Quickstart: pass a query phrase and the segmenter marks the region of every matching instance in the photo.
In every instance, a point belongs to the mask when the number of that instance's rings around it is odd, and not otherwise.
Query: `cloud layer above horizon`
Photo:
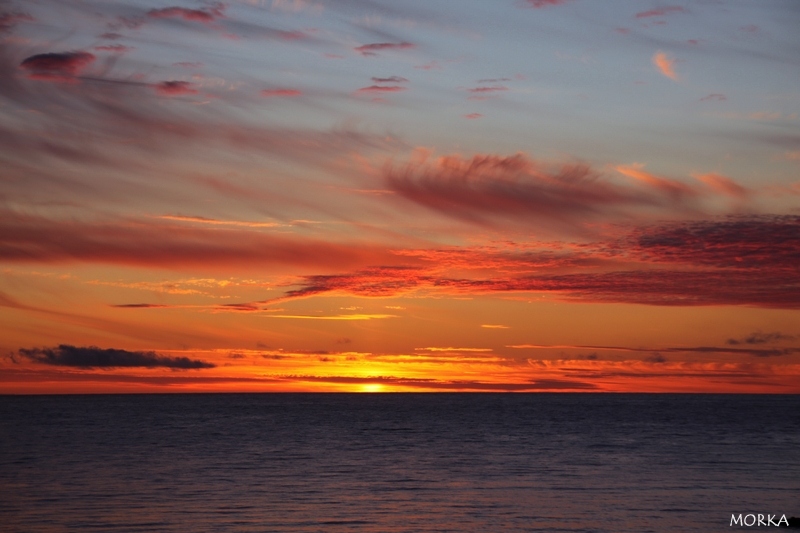
[[[458,12],[442,2],[290,0],[99,3],[12,0],[0,6],[0,319],[5,357],[0,366],[21,389],[91,386],[75,375],[116,375],[126,366],[139,373],[113,386],[175,386],[358,390],[372,383],[388,390],[652,390],[642,376],[663,373],[664,390],[682,390],[679,366],[741,366],[741,379],[723,380],[718,367],[686,387],[733,390],[785,390],[783,375],[800,362],[793,340],[800,334],[800,82],[798,65],[800,9],[786,1],[768,0],[750,8],[709,3],[643,5],[632,0],[601,7],[585,0],[536,0],[461,4]],[[563,350],[584,350],[582,362],[604,367],[575,380]],[[266,347],[279,358],[227,358],[218,354]],[[463,355],[479,348],[497,359],[471,359]],[[177,369],[193,369],[197,378],[166,376]],[[418,351],[420,347],[465,347],[456,351]],[[542,361],[562,361],[563,370],[537,366]],[[604,345],[626,350],[601,350],[601,360],[586,358]],[[474,379],[474,365],[485,365],[486,379]],[[759,357],[758,372],[744,369]]]

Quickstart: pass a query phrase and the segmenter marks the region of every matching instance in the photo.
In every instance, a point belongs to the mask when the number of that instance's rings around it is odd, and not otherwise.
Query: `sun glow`
[[[381,384],[369,383],[371,384],[365,384],[361,386],[361,392],[368,393],[376,393],[384,391],[384,386]]]

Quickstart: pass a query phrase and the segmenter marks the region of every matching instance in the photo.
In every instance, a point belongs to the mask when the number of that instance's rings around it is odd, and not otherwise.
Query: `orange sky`
[[[459,12],[428,2],[350,2],[106,3],[90,14],[80,3],[11,1],[0,15],[0,393],[180,392],[185,391],[485,391],[800,392],[800,115],[795,11],[778,1],[748,7],[701,5],[645,8],[632,0],[601,9],[580,0],[500,2],[489,13],[481,3],[465,3]]]

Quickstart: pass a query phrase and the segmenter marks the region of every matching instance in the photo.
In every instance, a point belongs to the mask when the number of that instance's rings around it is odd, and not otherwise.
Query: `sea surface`
[[[800,516],[800,396],[756,395],[534,394],[218,394],[55,396],[0,396],[0,532],[561,532],[710,532],[755,528],[730,527],[731,514],[748,513]]]

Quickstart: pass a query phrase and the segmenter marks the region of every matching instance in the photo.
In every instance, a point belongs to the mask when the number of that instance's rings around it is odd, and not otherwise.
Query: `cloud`
[[[29,14],[22,12],[4,12],[0,14],[0,33],[11,31],[19,22],[32,22],[36,20]]]
[[[764,344],[782,341],[785,340],[793,340],[797,337],[793,335],[788,335],[778,332],[767,333],[755,332],[746,337],[739,339],[734,339],[732,338],[727,340],[727,344],[732,345],[738,345],[745,344],[749,345]]]
[[[260,92],[261,96],[268,97],[293,97],[300,96],[304,93],[298,89],[280,88],[277,89],[265,89]]]
[[[504,325],[488,324],[482,324],[481,326],[482,328],[493,329],[509,329],[509,326]]]
[[[155,85],[155,88],[158,94],[166,96],[175,96],[193,94],[198,94],[197,90],[193,88],[192,84],[186,81],[165,81]]]
[[[639,12],[635,14],[635,18],[638,19],[654,17],[661,17],[669,14],[676,13],[685,13],[686,11],[683,7],[677,6],[667,6],[669,7],[658,8],[646,11]]]
[[[498,85],[493,86],[483,86],[465,89],[472,95],[468,99],[475,100],[482,100],[487,98],[497,93],[507,91],[510,89],[506,86]]]
[[[666,362],[661,353],[723,354],[734,355],[746,355],[760,358],[790,355],[796,353],[800,353],[800,348],[780,348],[768,349],[746,348],[736,348],[713,346],[679,347],[653,348],[638,348],[618,346],[574,345],[544,345],[522,344],[507,346],[516,349],[529,349],[590,350],[597,350],[623,352],[646,353],[653,354],[645,361],[654,362]]]
[[[653,63],[663,75],[673,80],[677,81],[678,77],[674,69],[675,59],[670,58],[666,53],[660,51],[653,55],[652,61]]]
[[[468,295],[511,293],[536,293],[571,302],[624,303],[665,306],[739,305],[770,308],[800,309],[800,217],[763,217],[733,217],[722,220],[665,224],[635,229],[622,237],[581,246],[581,253],[539,254],[461,249],[457,253],[437,250],[395,251],[396,255],[420,258],[431,263],[416,266],[374,267],[347,274],[308,276],[301,278],[300,286],[274,301],[308,297],[334,292],[363,297],[390,297],[424,291],[435,294]],[[484,277],[466,277],[471,268],[477,273],[491,272]],[[566,274],[547,274],[566,270],[572,271]]]
[[[699,193],[690,186],[682,182],[676,180],[660,177],[643,170],[644,165],[635,163],[631,165],[619,165],[614,168],[622,174],[635,179],[667,194],[677,200],[687,197],[696,195]]]
[[[206,23],[210,23],[224,16],[223,12],[225,7],[222,3],[202,10],[179,7],[170,7],[159,9],[152,9],[147,12],[148,17],[157,19],[164,18],[177,18],[189,21]]]
[[[361,265],[388,260],[392,255],[383,247],[360,244],[347,244],[235,227],[223,229],[205,225],[170,224],[159,220],[78,221],[45,218],[0,211],[0,260],[11,262],[44,263],[86,262],[164,268],[185,268],[190,267],[263,268],[267,265],[281,264],[322,268],[326,265],[339,267]]]
[[[95,46],[93,50],[111,52],[120,54],[129,52],[135,49],[135,48],[128,46],[117,44],[112,45],[107,45]]]
[[[163,356],[153,352],[128,351],[119,349],[102,349],[94,346],[84,347],[77,347],[63,344],[56,347],[46,348],[19,349],[18,354],[35,362],[57,366],[77,367],[86,369],[101,368],[140,367],[150,368],[161,367],[176,369],[194,369],[213,368],[217,365],[199,360],[195,360],[184,357],[175,357]]]
[[[484,116],[480,113],[472,113],[464,115],[465,118],[470,119],[477,119],[482,117]]]
[[[598,388],[594,384],[581,381],[566,379],[533,379],[526,383],[502,383],[467,380],[441,380],[426,378],[409,378],[390,376],[327,376],[305,375],[289,375],[282,378],[293,381],[304,381],[343,384],[378,384],[392,386],[436,390],[487,391],[522,391],[545,390],[588,390]]]
[[[406,83],[410,80],[400,76],[391,76],[383,78],[379,77],[372,77],[371,79],[375,84],[384,83]]]
[[[372,56],[377,55],[377,52],[392,50],[399,50],[412,49],[416,47],[416,45],[409,42],[389,43],[383,42],[385,43],[377,43],[365,44],[353,49],[365,56]]]
[[[538,9],[541,8],[562,5],[572,0],[526,0],[527,6]]]
[[[409,88],[402,86],[387,86],[371,85],[373,86],[364,87],[357,90],[358,93],[384,93],[401,92],[406,90]]]
[[[723,94],[719,93],[712,93],[700,99],[700,101],[726,101],[727,97]]]
[[[706,174],[693,174],[693,177],[704,183],[712,189],[723,194],[739,198],[745,198],[750,195],[752,191],[738,184],[729,178],[715,173],[708,173]]]
[[[363,321],[379,319],[396,318],[398,315],[382,314],[352,314],[330,315],[276,315],[266,315],[270,318],[298,319],[307,320],[324,320],[347,321]]]
[[[20,67],[28,72],[28,78],[42,80],[73,82],[78,74],[95,61],[96,56],[87,52],[63,52],[59,53],[47,53],[30,56],[21,62]]]
[[[715,267],[737,276],[737,270],[761,277],[773,277],[776,281],[783,279],[785,275],[800,274],[800,216],[769,216],[752,216],[730,217],[723,220],[675,223],[635,230],[626,238],[627,242],[622,244],[643,259],[653,262]]]
[[[459,155],[444,156],[431,161],[384,170],[386,186],[408,200],[447,215],[481,224],[489,224],[492,219],[504,218],[509,219],[548,221],[562,227],[576,227],[589,221],[594,216],[637,206],[657,207],[662,199],[648,191],[617,185],[604,180],[586,164],[568,164],[556,169],[550,169],[523,154],[504,156],[488,154],[466,158]]]

